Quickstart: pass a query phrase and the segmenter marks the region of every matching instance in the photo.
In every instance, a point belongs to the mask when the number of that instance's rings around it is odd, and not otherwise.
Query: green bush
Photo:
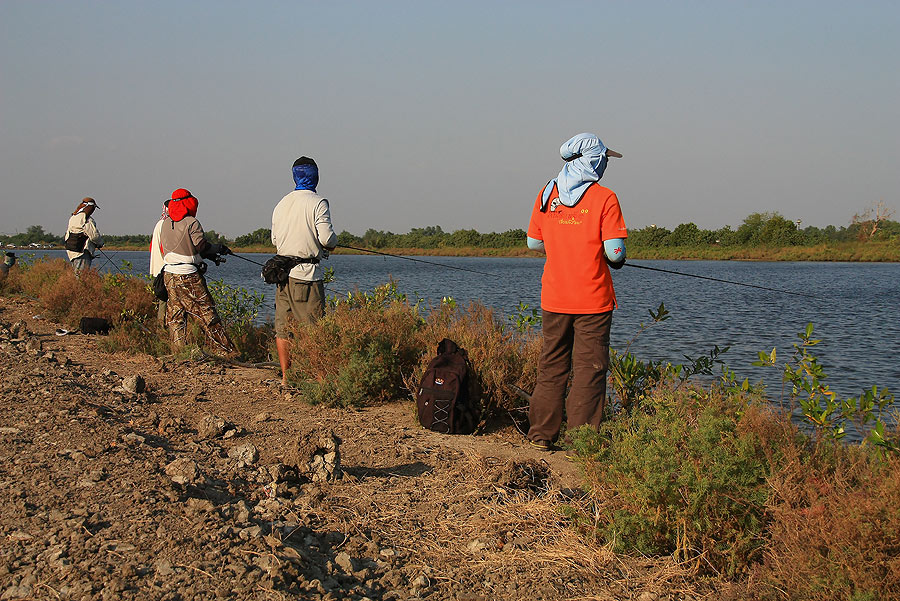
[[[677,559],[695,562],[697,570],[732,575],[742,572],[761,556],[765,543],[764,533],[769,519],[767,478],[778,465],[778,447],[792,436],[790,428],[773,428],[763,409],[740,396],[691,389],[658,391],[643,401],[642,410],[605,423],[598,433],[586,427],[570,433],[571,444],[584,471],[586,487],[596,507],[596,528],[616,551],[635,551],[646,554],[674,554]]]
[[[417,305],[411,305],[392,281],[370,293],[355,293],[342,300],[333,300],[333,309],[315,324],[296,324],[291,352],[292,365],[287,375],[290,383],[298,387],[310,402],[341,406],[359,406],[406,397],[403,374],[410,372],[417,363],[422,353],[417,334],[423,324]]]

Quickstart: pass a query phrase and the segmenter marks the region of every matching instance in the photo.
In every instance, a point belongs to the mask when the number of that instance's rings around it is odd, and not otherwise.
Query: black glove
[[[202,250],[198,251],[201,258],[213,260],[218,256],[216,255],[222,254],[220,251],[222,245],[218,244],[207,243]]]
[[[615,270],[621,269],[621,268],[625,263],[626,262],[624,258],[620,261],[616,261],[616,262],[611,261],[607,258],[603,257],[605,258],[608,265],[611,269],[617,269]]]
[[[234,254],[229,247],[228,247],[224,244],[220,244],[220,249],[218,254],[225,255],[232,255]]]

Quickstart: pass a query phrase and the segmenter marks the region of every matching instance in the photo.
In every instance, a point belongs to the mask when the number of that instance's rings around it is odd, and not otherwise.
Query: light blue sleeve
[[[541,252],[545,252],[544,241],[540,240],[527,236],[527,245],[529,249]]]
[[[609,261],[617,263],[625,260],[626,255],[625,240],[620,238],[616,239],[604,240],[604,254]]]

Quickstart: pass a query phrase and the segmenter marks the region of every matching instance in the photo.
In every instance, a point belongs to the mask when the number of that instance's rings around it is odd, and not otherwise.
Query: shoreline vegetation
[[[726,226],[717,230],[703,230],[692,223],[682,224],[671,230],[653,225],[628,231],[628,258],[638,260],[818,261],[879,262],[900,262],[900,223],[889,218],[893,213],[880,205],[855,216],[849,226],[805,227],[776,213],[753,213],[736,229]],[[526,249],[526,231],[520,229],[487,233],[467,229],[445,232],[439,225],[412,229],[408,233],[398,234],[370,229],[360,236],[344,231],[339,234],[336,254],[367,254],[346,247],[356,247],[389,254],[429,256],[496,257],[542,257],[540,253]],[[210,230],[206,234],[211,241],[225,243],[236,252],[274,254],[269,229],[262,228],[232,239]],[[62,249],[62,237],[45,232],[41,226],[31,226],[26,233],[9,236],[0,235],[0,246],[22,250],[46,248]],[[146,250],[149,246],[150,235],[107,235],[105,250]]]
[[[609,413],[599,432],[587,428],[566,433],[567,451],[582,474],[580,485],[571,495],[553,496],[542,487],[522,489],[535,500],[550,504],[555,526],[577,537],[586,554],[573,560],[576,567],[612,555],[628,561],[638,558],[679,567],[678,582],[696,598],[717,590],[720,599],[809,599],[870,601],[900,597],[900,435],[896,421],[886,417],[895,399],[889,391],[874,385],[857,397],[839,398],[824,384],[827,375],[814,354],[818,343],[809,324],[788,358],[761,351],[756,365],[770,369],[769,385],[740,378],[740,366],[726,365],[720,347],[679,364],[643,360],[624,349],[611,349]],[[521,444],[527,408],[515,389],[533,390],[541,342],[535,314],[524,311],[504,322],[478,302],[463,308],[448,298],[435,308],[409,298],[392,281],[371,291],[330,298],[325,316],[315,324],[296,324],[289,377],[295,401],[343,412],[403,406],[414,412],[411,396],[440,339],[448,337],[467,349],[472,365],[472,382],[483,405],[481,424],[473,439],[498,447]],[[58,258],[20,261],[0,283],[0,297],[23,298],[39,307],[42,317],[74,330],[83,316],[108,318],[115,326],[109,335],[96,339],[100,352],[155,357],[191,368],[209,361],[194,346],[173,357],[146,277],[86,270],[77,278],[65,260]],[[212,280],[210,288],[229,333],[246,363],[271,361],[275,355],[270,324],[254,325],[261,298]],[[504,536],[539,548],[550,527],[544,518],[504,525]],[[662,304],[634,336],[652,336],[653,325],[669,317]],[[2,324],[13,347],[21,342],[21,326]],[[456,565],[475,550],[469,538],[463,555],[447,559]],[[484,504],[474,502],[459,511],[478,513]],[[860,432],[862,442],[846,442],[847,432]],[[365,429],[351,437],[365,440]]]

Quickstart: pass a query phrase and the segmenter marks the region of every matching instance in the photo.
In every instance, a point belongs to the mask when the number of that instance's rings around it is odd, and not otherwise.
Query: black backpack
[[[445,338],[438,344],[436,357],[432,359],[422,377],[417,396],[418,417],[421,425],[433,431],[450,434],[466,434],[474,432],[478,423],[478,414],[476,410],[478,399],[474,397],[469,375],[470,367],[467,352],[451,340]]]

